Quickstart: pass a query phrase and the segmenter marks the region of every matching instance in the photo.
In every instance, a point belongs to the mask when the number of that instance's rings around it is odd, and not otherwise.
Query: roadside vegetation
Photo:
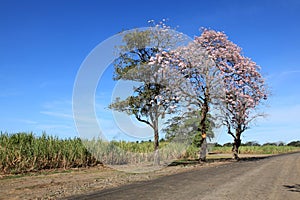
[[[0,133],[0,166],[1,174],[17,174],[48,169],[66,169],[84,167],[94,166],[102,162],[110,164],[123,164],[144,162],[153,159],[153,144],[151,140],[147,141],[138,141],[134,142],[118,141],[104,142],[100,140],[88,141],[99,147],[96,152],[89,152],[84,143],[80,138],[75,138],[61,139],[57,137],[46,135],[45,133],[40,136],[36,136],[32,133],[18,133],[14,134]],[[255,142],[249,142],[241,146],[239,150],[241,154],[276,154],[300,151],[300,141],[293,141],[287,144],[281,142],[275,143],[268,143],[261,145]],[[173,146],[167,141],[161,138],[160,142],[161,156],[165,158],[170,155],[170,152],[175,153],[174,149],[178,148],[178,155],[183,146]],[[208,144],[209,153],[223,153],[230,154],[232,150],[232,143],[227,143],[223,145],[216,144]],[[199,154],[199,148],[196,143],[192,143],[181,157],[187,159],[197,159]],[[93,156],[97,154],[97,158]]]
[[[64,169],[78,167],[85,167],[97,164],[96,159],[91,156],[79,138],[69,139],[60,139],[57,137],[51,136],[44,134],[38,138],[32,133],[16,133],[16,134],[0,133],[0,166],[1,174],[15,174],[36,171],[40,170],[62,168]]]

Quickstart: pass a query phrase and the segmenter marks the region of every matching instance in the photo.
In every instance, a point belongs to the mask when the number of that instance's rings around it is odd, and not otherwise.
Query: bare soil
[[[0,199],[58,199],[81,195],[97,192],[144,181],[153,180],[169,175],[209,168],[234,162],[230,159],[230,155],[221,155],[218,154],[214,155],[210,155],[207,163],[199,163],[195,161],[189,161],[173,163],[169,166],[153,172],[143,173],[127,173],[119,171],[100,165],[96,167],[90,168],[65,170],[45,171],[25,175],[5,176],[0,177]],[[249,159],[253,159],[266,155],[241,155],[241,157],[247,160]]]

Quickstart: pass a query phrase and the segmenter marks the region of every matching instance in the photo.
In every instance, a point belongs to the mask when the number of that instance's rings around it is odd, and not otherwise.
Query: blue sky
[[[69,0],[61,1],[28,1],[0,0],[0,131],[7,132],[32,131],[38,135],[43,131],[61,137],[72,137],[77,136],[72,113],[72,99],[73,85],[78,71],[86,56],[101,42],[111,36],[123,30],[147,26],[147,20],[152,19],[158,21],[164,18],[169,18],[169,25],[174,27],[179,26],[177,30],[192,37],[200,34],[199,27],[208,27],[225,32],[231,40],[243,48],[243,52],[259,64],[272,92],[265,112],[270,116],[256,122],[256,126],[246,131],[242,137],[243,141],[258,141],[262,143],[272,141],[282,141],[287,142],[300,139],[300,88],[300,65],[299,61],[300,51],[300,3],[296,0],[274,1],[259,0],[245,1],[232,0],[206,1],[150,1],[144,4],[139,1],[73,1]],[[98,87],[96,98],[97,116],[105,134],[111,137],[119,131],[112,125],[112,118],[107,115],[106,101],[114,86],[111,80],[111,70],[108,70],[99,84],[105,84],[104,88]],[[216,140],[221,143],[228,142],[232,140],[226,133],[220,132]]]

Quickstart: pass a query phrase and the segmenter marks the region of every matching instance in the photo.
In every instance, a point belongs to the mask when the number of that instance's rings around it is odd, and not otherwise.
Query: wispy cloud
[[[298,74],[296,73],[300,73],[300,70],[286,70],[288,71],[284,71],[280,73],[280,76],[293,75]]]
[[[45,82],[41,82],[39,86],[41,88],[45,88],[50,86],[54,86],[58,84],[57,81],[43,81]]]
[[[283,81],[287,78],[289,78],[289,76],[299,76],[300,74],[300,70],[296,69],[294,70],[285,70],[280,72],[269,74],[265,76],[266,80],[271,81],[277,80],[276,81],[276,82],[278,81],[282,82]],[[298,68],[300,68],[299,66]]]
[[[37,121],[26,119],[19,119],[16,121],[18,121],[22,123],[28,124],[32,124],[33,125],[39,123]]]
[[[272,107],[268,112],[268,117],[264,119],[260,119],[254,124],[257,125],[252,127],[244,133],[245,140],[249,141],[252,140],[252,141],[256,140],[262,143],[273,141],[272,142],[282,141],[287,142],[293,140],[297,140],[299,139],[300,121],[299,115],[300,111],[300,103],[295,105],[289,105],[278,107]]]
[[[59,129],[73,129],[73,127],[68,125],[62,124],[40,124],[36,126],[38,127],[36,128],[43,130],[48,131],[46,130],[51,130],[51,131]]]
[[[43,116],[40,118],[42,118],[36,126],[37,129],[42,131],[46,131],[48,134],[61,136],[62,137],[72,137],[77,136],[77,132],[75,126],[73,118],[72,107],[72,101],[67,99],[59,99],[61,100],[56,100],[45,102],[42,105],[42,109],[39,113]]]
[[[49,109],[68,109],[72,108],[72,101],[70,100],[54,100],[52,101],[44,102],[42,106],[44,107],[42,108]]]
[[[72,106],[72,102],[69,100],[52,100],[54,101],[45,102],[43,105],[43,110],[39,112],[44,115],[51,116],[57,118],[69,119],[73,119]]]
[[[58,112],[48,111],[42,111],[39,113],[44,114],[50,116],[56,117],[60,118],[73,119],[73,115],[71,114]]]
[[[281,124],[290,125],[300,124],[300,120],[299,116],[300,110],[300,104],[296,104],[294,105],[288,105],[274,108],[274,107],[270,110],[269,111],[269,115],[267,119],[266,120],[267,123]]]

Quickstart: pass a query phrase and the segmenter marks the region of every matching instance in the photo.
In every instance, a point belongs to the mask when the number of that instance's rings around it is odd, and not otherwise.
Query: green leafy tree
[[[171,140],[175,138],[180,138],[184,137],[189,139],[190,143],[196,147],[200,147],[201,145],[201,131],[199,127],[200,123],[199,119],[201,114],[196,110],[194,110],[187,113],[183,116],[176,116],[168,120],[166,123],[167,127],[162,130],[166,133],[166,139],[173,141]],[[209,116],[206,119],[206,130],[207,136],[210,140],[214,137],[213,128],[216,126],[211,117],[211,115],[207,115]]]
[[[163,23],[160,23],[147,30],[136,30],[125,35],[123,39],[124,45],[117,47],[119,54],[119,58],[114,63],[115,68],[114,75],[114,80],[126,80],[138,82],[139,86],[133,89],[133,94],[124,99],[116,98],[113,103],[109,105],[109,108],[118,111],[123,112],[129,115],[134,115],[137,120],[148,125],[153,129],[154,137],[154,149],[155,153],[154,160],[154,164],[157,165],[160,163],[159,158],[159,120],[165,117],[165,115],[176,111],[176,104],[179,99],[168,87],[170,84],[168,79],[166,79],[160,71],[160,65],[150,65],[150,59],[158,53],[173,48],[180,43],[183,39],[180,34],[176,34],[167,26]]]

